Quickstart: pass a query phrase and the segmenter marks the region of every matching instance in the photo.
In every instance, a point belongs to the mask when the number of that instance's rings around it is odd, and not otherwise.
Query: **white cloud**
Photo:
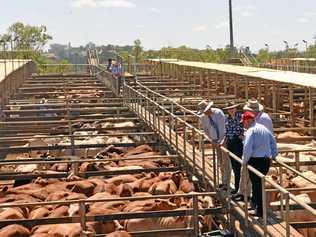
[[[239,6],[233,7],[233,14],[235,13],[241,16],[246,17],[254,16],[257,8],[255,6],[249,5],[245,5],[247,6]]]
[[[136,6],[134,3],[128,0],[74,0],[71,5],[75,8],[99,8],[97,7],[104,8],[132,8]]]
[[[151,12],[156,13],[160,13],[160,10],[154,7],[152,7],[148,10]]]
[[[254,15],[254,12],[248,11],[244,11],[240,13],[242,15],[240,16],[249,17]]]
[[[198,32],[203,32],[207,30],[207,26],[203,25],[198,25],[200,26],[195,26],[193,29],[193,31]]]
[[[310,20],[304,17],[302,17],[296,20],[300,23],[308,23]]]
[[[88,7],[93,8],[97,6],[97,5],[95,0],[75,0],[77,1],[73,1],[71,5],[73,6],[71,7],[78,8]]]
[[[145,26],[141,24],[134,26],[137,28],[145,28]]]
[[[220,22],[214,25],[214,28],[218,29],[227,28],[229,27],[227,26],[229,26],[227,21],[224,21]]]
[[[304,15],[307,16],[311,17],[316,16],[316,12],[305,12]]]

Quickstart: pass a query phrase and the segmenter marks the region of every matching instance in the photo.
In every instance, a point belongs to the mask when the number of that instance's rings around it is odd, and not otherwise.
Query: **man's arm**
[[[270,140],[270,144],[272,159],[275,159],[278,154],[278,150],[276,140],[272,134],[270,133],[269,132]]]
[[[220,112],[220,116],[218,124],[219,134],[219,144],[223,144],[225,140],[226,130],[226,119],[224,114],[221,110]]]
[[[248,130],[245,135],[243,151],[243,155],[242,160],[243,164],[247,164],[253,152],[253,135],[254,137],[252,130]]]

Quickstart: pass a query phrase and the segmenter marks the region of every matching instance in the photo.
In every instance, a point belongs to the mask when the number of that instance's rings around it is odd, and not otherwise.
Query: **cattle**
[[[315,221],[316,219],[314,215],[305,210],[290,210],[288,214],[289,221],[291,222],[295,222],[299,220],[301,222],[308,222]],[[312,237],[316,236],[316,228],[301,228],[303,229],[298,229],[298,233],[299,232],[305,237]],[[312,201],[309,195],[307,194],[300,194],[296,196],[297,199],[305,203],[310,204]],[[280,205],[280,201],[277,201],[272,203],[271,204],[272,207]],[[292,205],[297,203],[290,199],[289,204]]]
[[[113,232],[107,235],[107,237],[132,237],[128,232],[124,231],[116,231],[114,232]]]
[[[39,227],[35,229],[34,234],[45,234],[48,236],[61,236],[74,237],[78,237],[82,236],[82,229],[80,225],[81,224],[56,224],[58,225],[39,226]]]
[[[55,178],[45,179],[40,177],[27,184],[22,184],[17,187],[4,187],[0,192],[0,203],[6,203],[13,202],[18,203],[47,201],[89,200],[85,205],[86,216],[110,215],[126,212],[132,213],[137,212],[173,210],[185,210],[192,207],[192,200],[184,198],[157,199],[154,195],[192,193],[195,189],[189,178],[181,172],[158,172],[117,175],[113,176],[84,178],[74,175],[71,171],[72,167],[66,163],[57,163],[48,166],[48,169],[41,172],[70,172],[68,178]],[[83,157],[79,164],[80,172],[105,170],[110,171],[119,171],[142,170],[147,168],[172,167],[173,165],[170,159],[138,159],[138,157],[155,156],[160,154],[147,145],[143,145],[133,148],[119,148],[111,145],[99,150],[95,156],[96,162],[85,162]],[[129,235],[127,231],[145,230],[156,229],[186,228],[191,226],[192,217],[162,217],[155,220],[151,218],[133,220],[86,222],[87,228],[85,232],[88,236],[98,234],[108,234],[112,236],[124,237]],[[32,219],[74,217],[81,213],[78,203],[59,204],[53,203],[50,205],[40,206],[33,206],[22,208],[8,208],[0,210],[0,219]],[[38,226],[27,229],[29,236],[80,236],[83,230],[78,222],[70,224],[58,224]],[[119,201],[96,201],[101,199],[135,197],[145,197],[153,197],[147,200],[129,201],[124,199]],[[206,217],[199,217],[200,227],[204,229],[210,223]],[[121,157],[134,158],[125,160],[109,159]],[[38,172],[39,166],[34,169]],[[102,161],[105,157],[108,161]]]
[[[296,132],[290,131],[286,131],[288,132],[279,133],[276,137],[277,141],[280,143],[299,143],[301,142],[310,140],[310,138],[308,136],[302,135]]]
[[[26,228],[20,225],[14,224],[13,225],[9,225],[1,229],[0,230],[0,236],[3,237],[29,237],[31,235],[30,231]]]
[[[307,193],[312,201],[315,202],[316,200],[316,185],[303,178],[303,177],[298,176],[294,178],[290,181],[294,184],[294,187],[301,188],[308,188],[313,189],[315,190],[307,191],[302,191],[303,193]],[[316,182],[316,174],[312,171],[306,171],[308,172],[303,172],[302,175],[313,181],[315,184]]]
[[[24,212],[21,208],[17,207],[13,207],[15,208],[6,208],[0,212],[0,220],[7,219],[24,219],[26,216]]]
[[[177,187],[174,181],[172,180],[166,180],[155,183],[150,187],[149,192],[150,193],[154,195],[160,195],[175,194],[177,191]]]

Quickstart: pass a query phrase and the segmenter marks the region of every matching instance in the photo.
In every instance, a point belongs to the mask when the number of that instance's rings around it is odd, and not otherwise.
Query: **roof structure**
[[[172,60],[172,61],[160,59],[154,59],[153,61],[159,62],[160,61],[166,63],[179,65],[184,66],[197,67],[197,68],[214,70],[241,75],[241,76],[245,76],[267,80],[284,83],[287,83],[305,87],[309,87],[316,88],[316,75],[314,74],[303,73],[288,71],[281,71],[272,69],[255,67],[241,66],[225,64],[207,63],[202,62],[186,61],[179,60],[177,61]]]

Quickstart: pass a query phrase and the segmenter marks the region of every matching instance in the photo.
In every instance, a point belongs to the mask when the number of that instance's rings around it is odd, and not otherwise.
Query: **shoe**
[[[233,191],[232,189],[230,193],[233,195],[237,194],[238,191],[235,189],[233,189]]]
[[[261,218],[263,217],[263,213],[257,209],[251,211],[250,210],[249,215],[254,216]]]
[[[237,202],[240,201],[244,201],[244,196],[241,194],[236,194],[232,196],[232,200],[237,201]]]

